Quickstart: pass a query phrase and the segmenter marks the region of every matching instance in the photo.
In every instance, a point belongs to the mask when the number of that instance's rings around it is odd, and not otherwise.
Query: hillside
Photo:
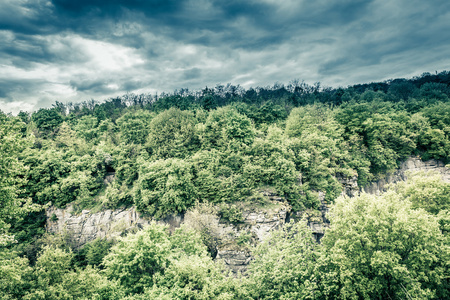
[[[0,201],[0,290],[5,299],[125,299],[330,299],[404,299],[444,299],[450,297],[449,270],[450,253],[449,226],[450,184],[438,175],[397,173],[407,160],[439,162],[441,169],[450,162],[450,72],[427,74],[411,79],[398,79],[334,89],[294,81],[290,84],[244,90],[238,86],[218,86],[197,92],[183,90],[157,96],[129,94],[102,102],[91,101],[79,104],[55,103],[53,108],[13,116],[0,113]],[[75,218],[81,218],[87,211],[113,220],[112,211],[140,214],[147,226],[131,226],[117,223],[114,239],[104,239],[109,229],[97,239],[85,238],[81,248],[68,233],[59,229],[47,234],[45,228],[65,218],[67,206]],[[216,257],[230,260],[241,254],[249,269],[245,277],[230,276]],[[411,177],[407,182],[399,181],[380,194],[359,194],[359,190],[381,190],[386,176]],[[172,217],[181,217],[186,225],[165,227],[164,222]],[[323,237],[319,245],[309,229],[322,222],[329,223],[314,232]]]

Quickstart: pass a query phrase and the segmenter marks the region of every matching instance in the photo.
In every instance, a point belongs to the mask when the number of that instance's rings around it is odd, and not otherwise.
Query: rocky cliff
[[[47,219],[46,230],[51,233],[58,233],[63,232],[69,235],[69,237],[75,248],[79,248],[85,245],[85,244],[98,238],[114,238],[120,236],[122,233],[141,228],[146,225],[150,224],[149,220],[142,218],[134,207],[124,209],[110,210],[110,209],[91,214],[89,210],[84,210],[79,214],[74,214],[72,205],[63,209],[52,207],[46,210]]]
[[[379,194],[386,191],[387,185],[395,183],[401,181],[407,180],[408,173],[421,172],[432,172],[440,174],[445,182],[450,182],[450,169],[446,167],[444,163],[440,161],[434,160],[423,161],[417,157],[410,157],[400,165],[400,168],[395,171],[391,173],[387,173],[385,177],[380,179],[365,186],[362,190],[367,193],[374,194]]]
[[[289,204],[281,197],[269,192],[264,192],[267,201],[264,205],[256,206],[247,204],[241,207],[242,211],[242,219],[233,223],[221,219],[214,208],[208,212],[198,212],[194,215],[189,213],[184,216],[171,216],[158,222],[166,224],[172,229],[184,223],[188,226],[207,232],[215,242],[211,247],[213,247],[218,259],[222,259],[229,268],[235,272],[245,272],[247,266],[252,259],[250,247],[267,239],[271,231],[276,230],[285,224],[291,217],[298,218],[306,217],[309,221],[309,226],[318,241],[323,234],[328,222],[326,218],[328,206],[323,200],[325,194],[318,192],[322,204],[319,211],[311,211],[293,212]],[[134,207],[125,209],[109,210],[93,213],[85,210],[78,214],[73,214],[73,210],[70,206],[65,209],[60,209],[52,207],[47,210],[47,231],[52,233],[66,232],[76,248],[80,248],[87,243],[97,238],[115,238],[126,232],[136,230],[150,223],[150,219],[142,217]],[[401,164],[399,169],[383,178],[360,189],[357,184],[357,178],[338,178],[343,185],[343,194],[351,197],[357,195],[361,191],[377,194],[383,192],[388,184],[407,179],[409,171],[432,171],[440,173],[446,182],[450,182],[450,171],[443,163],[433,160],[423,162],[418,158],[412,157]]]
[[[248,205],[242,210],[242,219],[238,222],[233,223],[223,220],[214,212],[210,217],[205,213],[200,213],[195,216],[188,214],[184,216],[170,216],[157,222],[169,225],[169,230],[178,227],[185,222],[187,226],[202,230],[207,227],[207,232],[217,241],[214,245],[217,259],[222,259],[233,272],[245,272],[246,268],[252,257],[250,247],[267,239],[271,231],[279,228],[284,225],[291,208],[282,198],[275,195],[268,195],[268,202],[262,207],[252,207]],[[68,234],[73,246],[80,249],[87,243],[98,238],[116,238],[124,233],[139,229],[149,224],[151,220],[138,213],[134,207],[125,209],[109,210],[93,213],[85,209],[79,214],[73,214],[73,207],[69,206],[65,209],[51,207],[46,211],[47,217],[46,230],[52,233],[64,232]]]

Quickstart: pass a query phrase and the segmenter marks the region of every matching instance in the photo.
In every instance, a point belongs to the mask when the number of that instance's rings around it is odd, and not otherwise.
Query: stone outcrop
[[[52,233],[65,232],[69,237],[75,248],[80,248],[89,242],[99,238],[114,238],[119,236],[124,232],[139,229],[146,225],[150,224],[150,220],[142,218],[135,208],[120,209],[114,210],[106,210],[96,213],[91,213],[87,210],[83,210],[80,214],[74,214],[72,206],[68,206],[67,208],[63,209],[52,207],[48,208],[46,212],[47,217],[46,230]]]
[[[359,189],[357,181],[357,177],[356,175],[351,177],[349,177],[338,174],[338,176],[336,176],[337,180],[341,183],[343,189],[341,195],[350,197],[354,197],[359,194]]]
[[[265,241],[270,235],[270,231],[276,230],[280,228],[285,224],[287,215],[290,212],[291,208],[289,205],[285,204],[272,209],[262,208],[258,210],[254,211],[244,211],[243,216],[243,221],[239,227],[241,231],[244,230],[248,231],[255,235],[259,242]]]
[[[263,242],[269,237],[271,232],[280,228],[284,225],[292,208],[285,202],[283,198],[275,195],[270,195],[269,197],[271,204],[258,208],[249,207],[242,212],[243,220],[236,224],[232,224],[225,222],[218,222],[222,228],[223,236],[226,238],[219,242],[217,249],[217,259],[222,259],[227,266],[234,272],[238,272],[245,273],[252,258],[251,253],[248,246],[257,244]],[[236,243],[240,236],[248,236],[248,240],[240,245]]]
[[[253,258],[251,252],[247,250],[219,250],[215,259],[222,260],[225,264],[232,272],[237,273],[245,273],[247,269],[248,265]]]
[[[429,171],[441,174],[444,181],[446,182],[450,182],[450,169],[446,167],[443,162],[435,160],[422,161],[419,157],[410,157],[400,165],[400,168],[393,172],[388,174],[384,177],[374,182],[370,183],[361,189],[367,193],[374,194],[379,194],[387,190],[387,185],[397,183],[395,182],[403,181],[407,180],[408,172],[429,172]]]
[[[326,217],[329,207],[324,199],[326,195],[322,192],[317,193],[322,205],[318,211],[291,212],[291,207],[284,198],[265,190],[262,195],[268,200],[264,205],[257,206],[245,204],[242,208],[242,218],[240,222],[232,223],[220,219],[217,212],[199,213],[194,217],[186,215],[186,219],[180,215],[168,217],[158,222],[169,225],[170,231],[184,223],[193,228],[207,231],[216,242],[214,246],[217,254],[216,259],[221,259],[234,272],[245,272],[252,258],[250,246],[263,242],[269,237],[271,232],[280,228],[292,217],[298,219],[306,217],[310,228],[318,242],[323,235],[329,222]],[[94,214],[85,209],[79,214],[74,213],[72,207],[68,206],[65,210],[51,207],[47,211],[47,231],[52,233],[63,232],[67,233],[75,248],[79,248],[97,238],[114,238],[119,236],[123,233],[139,229],[149,224],[151,219],[143,218],[134,207],[114,210],[105,210]],[[441,174],[445,182],[450,182],[450,170],[441,162],[433,160],[423,162],[418,157],[411,157],[402,163],[399,169],[383,178],[360,189],[357,184],[357,177],[336,177],[343,184],[343,194],[352,197],[357,195],[361,191],[376,194],[383,192],[388,184],[407,179],[408,172],[423,171],[433,171]],[[112,175],[107,181],[114,180]]]
[[[245,272],[248,264],[251,259],[251,253],[248,246],[261,242],[267,239],[271,231],[276,230],[283,226],[291,209],[287,203],[280,201],[284,198],[274,195],[270,195],[270,205],[258,208],[249,207],[242,212],[242,221],[235,224],[227,222],[221,222],[217,216],[211,222],[216,224],[215,234],[220,237],[217,246],[217,259],[222,259],[227,266],[234,272]],[[116,238],[125,232],[134,231],[150,224],[150,219],[143,218],[134,207],[124,209],[110,210],[110,209],[95,213],[85,210],[78,214],[74,213],[71,205],[64,209],[52,207],[46,210],[47,218],[46,230],[51,233],[66,232],[74,248],[80,248],[97,238]],[[157,222],[169,225],[169,231],[180,226],[184,220],[182,215],[168,217]],[[249,238],[240,245],[236,241],[244,235]]]

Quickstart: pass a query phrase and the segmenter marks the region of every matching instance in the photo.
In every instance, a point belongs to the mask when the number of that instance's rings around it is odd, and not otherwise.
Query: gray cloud
[[[269,85],[275,82],[287,82],[296,78],[312,83],[318,81],[328,85],[339,86],[398,77],[408,77],[429,71],[450,69],[450,33],[447,22],[450,18],[450,2],[443,0],[432,1],[404,0],[283,1],[269,0],[262,1],[176,0],[79,0],[2,0],[0,12],[0,87],[0,110],[18,111],[21,107],[32,109],[50,105],[56,101],[81,101],[93,98],[101,99],[129,92],[162,92],[186,87],[194,89],[230,82],[248,87]]]

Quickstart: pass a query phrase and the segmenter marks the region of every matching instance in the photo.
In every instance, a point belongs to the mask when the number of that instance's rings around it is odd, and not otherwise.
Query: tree
[[[86,115],[87,116],[83,116],[77,120],[77,124],[75,126],[75,132],[76,130],[78,136],[85,139],[85,141],[96,143],[98,135],[98,131],[99,131],[97,127],[99,123],[98,119],[94,116]]]
[[[103,259],[103,263],[107,276],[111,279],[117,279],[127,294],[134,293],[142,293],[145,287],[149,287],[153,285],[153,276],[157,273],[162,272],[168,265],[171,246],[166,226],[153,223],[144,230],[140,231],[135,234],[131,234],[119,240],[111,249],[110,254]]]
[[[202,97],[201,101],[203,109],[207,110],[208,111],[212,110],[216,108],[217,108],[217,101],[213,95],[209,94],[203,97]]]
[[[122,117],[119,118],[116,122],[120,130],[121,141],[122,141],[126,144],[132,144],[130,143],[139,144],[145,144],[149,131],[150,123],[155,114],[142,110],[126,112]]]
[[[229,107],[222,107],[210,112],[210,113],[202,129],[202,136],[201,138],[204,149],[209,149],[214,148],[225,149],[230,146],[234,149],[237,149],[242,146],[246,145],[250,145],[253,141],[255,134],[254,126],[249,118],[243,115],[239,114],[236,110]]]
[[[0,110],[0,247],[5,245],[14,240],[13,237],[8,234],[8,230],[13,219],[18,220],[31,211],[37,211],[39,207],[31,204],[31,199],[22,198],[20,188],[26,183],[23,178],[26,170],[24,165],[19,159],[19,155],[29,144],[29,139],[22,136],[21,129],[25,125],[16,118],[5,115]]]
[[[292,200],[291,204],[297,209],[302,208],[302,204],[296,205],[295,201],[299,196],[299,181],[300,173],[296,168],[294,161],[294,153],[288,148],[289,140],[284,134],[283,130],[275,126],[269,126],[266,139],[259,138],[255,138],[253,143],[248,149],[247,154],[249,155],[242,169],[244,182],[250,187],[260,188],[270,186],[280,195],[284,195],[287,199]]]
[[[32,120],[36,125],[37,128],[40,132],[44,138],[49,137],[53,134],[55,130],[63,121],[62,117],[55,108],[51,109],[45,109],[43,108],[32,114]]]
[[[135,204],[140,211],[149,213],[157,218],[165,216],[172,213],[179,213],[183,212],[193,204],[195,200],[195,188],[192,181],[193,177],[192,171],[192,167],[188,162],[178,159],[169,159],[150,162],[140,161],[139,178],[135,185],[134,190]]]
[[[311,231],[307,226],[305,221],[301,220],[300,222],[286,224],[283,228],[278,231],[273,231],[272,236],[257,247],[254,252],[255,258],[249,266],[249,279],[247,283],[247,288],[254,299],[313,299],[314,282],[313,281],[313,274],[317,252],[315,250],[317,244],[313,239]]]
[[[32,273],[32,269],[29,265],[28,259],[20,257],[18,257],[16,253],[12,251],[1,249],[0,252],[0,289],[1,299],[22,299],[25,294],[30,287],[31,284],[30,279]]]
[[[159,114],[150,122],[149,133],[145,146],[150,155],[156,159],[173,157],[180,158],[184,158],[199,148],[199,142],[195,127],[196,123],[196,120],[192,112],[188,111],[182,111],[175,108],[171,108]]]
[[[96,269],[89,266],[85,269],[74,269],[72,266],[74,256],[71,250],[65,250],[52,246],[46,246],[40,254],[35,265],[32,276],[31,286],[22,299],[106,299],[120,299],[124,296],[120,291],[116,282],[110,281]]]
[[[190,256],[184,255],[172,263],[162,275],[156,277],[156,284],[150,289],[145,292],[146,299],[196,299],[200,300],[225,299],[234,299],[234,293],[230,293],[229,289],[223,288],[224,283],[229,280],[226,275],[225,271],[222,266],[216,263],[208,256]]]
[[[368,163],[365,159],[352,159],[351,149],[348,142],[343,139],[344,127],[335,120],[335,112],[326,106],[322,105],[314,105],[293,109],[286,122],[286,133],[291,138],[288,146],[293,152],[295,156],[294,160],[297,168],[301,172],[303,181],[303,189],[326,192],[325,199],[331,202],[342,192],[342,186],[336,177],[340,175],[347,177],[352,177],[356,175],[355,168],[363,175]],[[317,205],[317,196],[308,197],[309,207]]]
[[[443,210],[450,210],[450,183],[446,182],[442,180],[442,175],[438,173],[409,173],[407,181],[398,182],[393,188],[401,197],[410,201],[413,209],[422,208],[432,214],[437,214]]]
[[[321,252],[317,264],[316,272],[319,293],[322,298],[331,299],[445,299],[450,296],[449,273],[450,245],[441,232],[437,218],[420,209],[412,209],[410,202],[394,191],[390,191],[380,196],[365,194],[352,198],[341,198],[337,200],[329,215],[331,225],[322,240]]]
[[[180,260],[181,257],[190,256],[207,257],[206,247],[202,244],[200,236],[196,233],[183,228],[177,230],[173,235],[169,235],[167,226],[155,223],[152,223],[143,230],[120,239],[111,249],[111,252],[104,258],[103,263],[107,276],[112,279],[117,279],[127,294],[142,293],[145,288],[149,288],[157,283],[157,279],[164,275],[171,265]]]
[[[359,103],[351,102],[344,105],[336,112],[336,118],[340,124],[344,127],[343,137],[348,141],[357,141],[356,148],[351,150],[357,155],[358,151],[364,153],[364,155],[370,162],[370,173],[376,177],[393,170],[397,167],[397,163],[413,153],[416,148],[416,133],[412,131],[411,125],[411,118],[408,113],[395,107],[392,103],[379,101],[373,101],[369,103],[365,102]]]

